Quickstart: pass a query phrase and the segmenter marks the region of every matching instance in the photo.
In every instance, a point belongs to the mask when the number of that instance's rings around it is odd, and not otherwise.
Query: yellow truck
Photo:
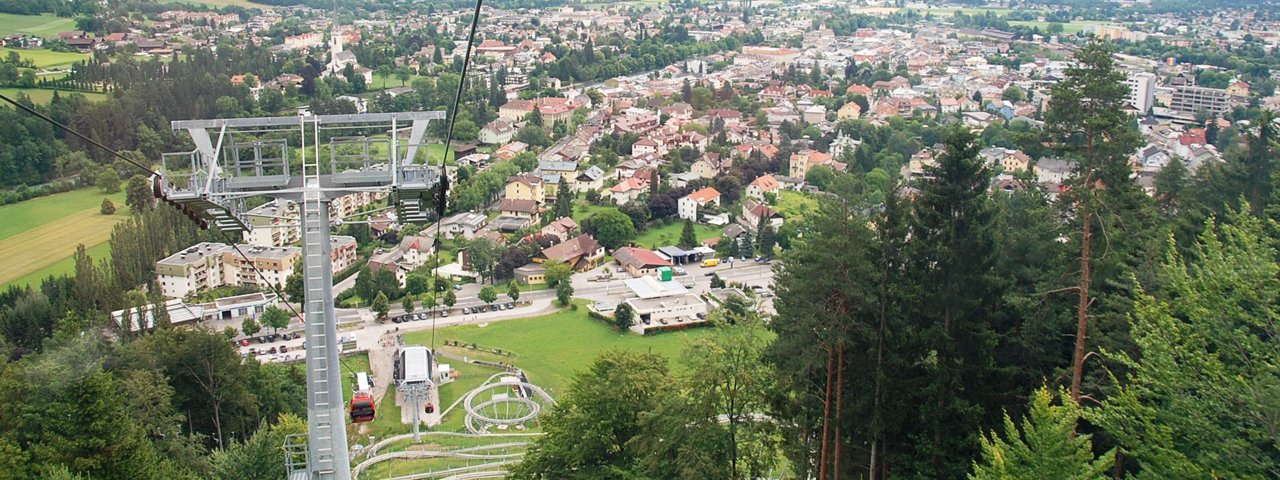
[[[701,265],[703,267],[715,267],[719,265],[720,261],[719,259],[716,259],[708,259],[703,261]]]

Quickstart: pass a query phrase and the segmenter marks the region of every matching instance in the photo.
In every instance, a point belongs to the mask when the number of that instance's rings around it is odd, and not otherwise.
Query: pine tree
[[[1063,155],[1078,162],[1077,174],[1069,181],[1070,191],[1062,203],[1076,207],[1075,217],[1081,226],[1080,245],[1080,280],[1077,290],[1077,316],[1076,343],[1073,355],[1072,399],[1078,401],[1080,396],[1089,319],[1090,315],[1094,230],[1106,221],[1099,212],[1121,210],[1125,201],[1132,202],[1136,187],[1129,177],[1128,157],[1140,145],[1141,136],[1132,125],[1132,118],[1122,110],[1127,101],[1129,90],[1124,81],[1126,76],[1115,68],[1112,48],[1104,43],[1093,40],[1076,54],[1076,66],[1067,70],[1065,80],[1054,85],[1046,118],[1046,132]]]

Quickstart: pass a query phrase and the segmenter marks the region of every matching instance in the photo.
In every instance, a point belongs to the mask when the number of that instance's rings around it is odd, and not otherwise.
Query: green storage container
[[[671,281],[673,277],[673,271],[671,267],[659,267],[658,271],[660,280],[665,281]]]

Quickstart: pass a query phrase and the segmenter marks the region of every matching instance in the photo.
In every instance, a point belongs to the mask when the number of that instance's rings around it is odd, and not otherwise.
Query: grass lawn
[[[572,218],[578,223],[581,224],[586,219],[599,212],[610,210],[615,210],[616,208],[612,206],[608,206],[594,205],[589,203],[584,200],[580,200],[575,202]]]
[[[0,207],[0,247],[0,284],[4,285],[20,280],[28,282],[40,280],[30,276],[39,272],[58,273],[69,271],[73,265],[66,263],[78,244],[84,244],[93,252],[104,254],[103,248],[110,236],[111,228],[115,223],[128,218],[128,210],[124,203],[124,193],[104,195],[93,187],[39,198]],[[102,216],[98,210],[104,196],[110,197],[117,206],[116,215]]]
[[[58,32],[75,30],[75,19],[58,17],[51,14],[33,15],[20,15],[5,13],[0,13],[0,36],[7,36],[13,34],[28,34],[43,37],[55,36]]]
[[[638,235],[634,242],[639,247],[652,249],[675,244],[679,241],[683,226],[683,221],[675,221],[666,225],[651,228]],[[695,236],[699,241],[711,238],[719,238],[723,229],[695,223]]]
[[[533,318],[495,322],[486,326],[470,325],[447,328],[437,331],[437,344],[443,344],[446,339],[514,352],[510,358],[468,350],[468,355],[476,358],[506,361],[525,369],[531,380],[555,396],[561,395],[566,391],[575,372],[586,368],[599,354],[611,350],[648,351],[664,355],[669,359],[677,359],[690,340],[708,335],[709,329],[697,329],[645,337],[629,333],[621,334],[599,321],[588,318],[585,307]],[[429,345],[431,332],[417,332],[404,335],[406,344]]]
[[[816,214],[819,207],[818,200],[810,194],[802,192],[790,190],[781,190],[779,195],[777,203],[773,208],[778,212],[784,216],[787,221],[797,221],[802,219],[809,215]]]
[[[52,99],[54,90],[38,88],[0,88],[0,92],[9,97],[16,98],[20,93],[26,95],[36,104],[48,104]],[[64,98],[71,95],[76,94],[83,95],[89,102],[100,102],[107,98],[106,94],[68,91],[60,91],[58,94]]]
[[[35,63],[38,68],[70,67],[74,62],[87,60],[91,57],[87,54],[60,52],[56,52],[46,49],[18,49],[4,48],[0,50],[0,56],[7,57],[10,52],[17,52],[21,58],[29,60]],[[0,34],[5,33],[0,30]]]

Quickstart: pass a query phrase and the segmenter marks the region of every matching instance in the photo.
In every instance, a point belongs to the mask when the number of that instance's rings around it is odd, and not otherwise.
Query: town
[[[0,107],[0,216],[14,221],[0,230],[0,349],[18,366],[0,371],[0,385],[40,373],[42,358],[81,358],[121,385],[120,409],[159,402],[164,420],[144,420],[135,439],[181,478],[564,478],[574,471],[656,478],[805,478],[1012,475],[990,453],[1024,441],[1012,423],[1053,422],[1091,463],[1078,471],[1159,474],[1170,451],[1187,461],[1186,472],[1276,473],[1275,436],[1217,409],[1194,418],[1217,425],[1214,440],[1248,436],[1250,445],[1215,457],[1117,419],[1181,394],[1274,415],[1274,392],[1250,398],[1158,383],[1182,364],[1256,387],[1276,379],[1275,352],[1256,353],[1280,332],[1257,319],[1276,301],[1274,219],[1280,68],[1280,11],[1272,2],[1135,0],[944,2],[929,1],[593,2],[394,3],[229,0],[187,3],[116,2],[74,7],[55,1],[0,7],[0,91],[14,108]],[[16,433],[31,425],[0,420],[0,451],[22,452],[17,476],[130,476],[108,461],[64,466],[67,459],[101,452],[42,453],[48,439]],[[607,439],[620,453],[567,461],[589,441],[564,434],[611,422],[596,401],[629,405],[628,438]],[[319,468],[320,404],[339,414],[349,465]],[[1226,345],[1215,333],[1238,328],[1250,351],[1175,361],[1160,352]],[[331,369],[342,401],[329,401],[316,376]],[[164,384],[167,394],[145,391],[124,382]],[[1258,289],[1221,293],[1214,281]],[[658,443],[708,444],[691,453]],[[1215,309],[1231,319],[1201,319]]]

